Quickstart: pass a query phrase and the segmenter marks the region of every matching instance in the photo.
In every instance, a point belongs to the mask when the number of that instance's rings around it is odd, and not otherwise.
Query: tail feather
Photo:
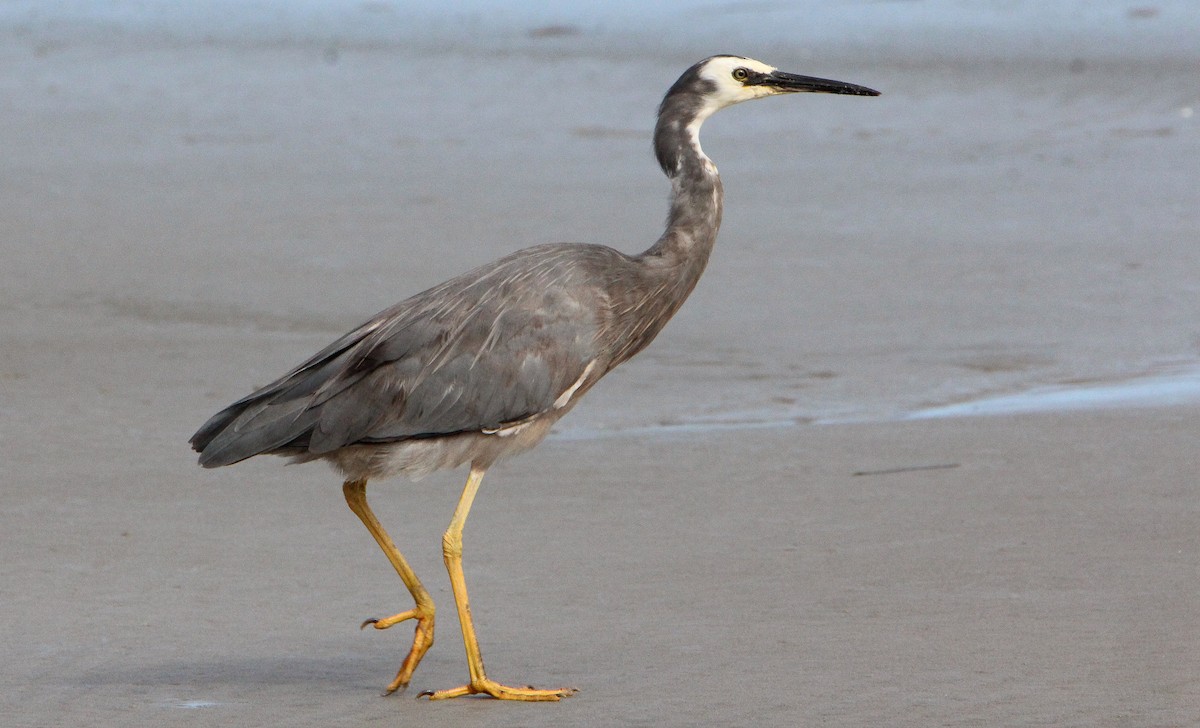
[[[199,464],[208,469],[232,464],[259,454],[270,453],[285,447],[302,447],[317,418],[316,412],[307,409],[303,399],[294,399],[276,403],[258,401],[240,402],[217,414],[201,427],[191,439],[192,448],[200,453]]]

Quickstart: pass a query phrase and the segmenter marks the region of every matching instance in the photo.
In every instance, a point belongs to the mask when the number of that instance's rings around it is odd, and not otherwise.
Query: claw
[[[362,622],[360,626],[360,630],[365,629],[369,625],[373,625],[377,624],[379,620],[375,618],[371,618],[366,620]]]

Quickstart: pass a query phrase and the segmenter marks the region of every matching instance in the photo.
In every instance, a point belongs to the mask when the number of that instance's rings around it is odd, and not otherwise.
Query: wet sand
[[[648,135],[657,98],[693,57],[548,54],[541,46],[483,57],[456,51],[436,56],[447,83],[422,82],[420,59],[393,47],[57,44],[17,35],[0,52],[7,67],[0,225],[6,251],[0,291],[0,457],[5,467],[1,709],[6,725],[814,725],[988,725],[1181,726],[1200,721],[1200,630],[1195,443],[1200,407],[1191,399],[1088,410],[912,420],[907,414],[987,397],[1138,377],[1198,361],[1195,168],[1194,66],[1173,62],[1014,60],[1001,69],[967,58],[915,66],[886,58],[813,60],[797,70],[880,87],[880,99],[778,99],[724,112],[705,127],[705,147],[724,175],[728,207],[721,241],[699,289],[653,348],[602,383],[543,447],[490,473],[466,532],[467,573],[489,671],[499,680],[583,689],[560,706],[516,706],[471,699],[433,706],[411,695],[460,683],[466,670],[438,547],[462,474],[374,486],[376,508],[439,602],[438,639],[406,697],[380,698],[411,633],[358,632],[359,621],[406,608],[403,591],[324,468],[266,460],[208,473],[197,468],[185,440],[207,416],[391,302],[519,246],[554,240],[602,241],[633,252],[658,235],[667,188],[649,156]]]

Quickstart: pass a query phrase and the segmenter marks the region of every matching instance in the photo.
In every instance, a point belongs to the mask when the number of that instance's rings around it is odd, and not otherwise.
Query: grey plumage
[[[383,442],[497,428],[538,414],[577,379],[592,358],[604,316],[593,307],[603,286],[596,281],[601,260],[612,260],[612,250],[548,246],[525,250],[460,276],[389,308],[332,344],[282,378],[227,408],[198,431],[195,444],[203,451],[201,463],[209,467],[228,464],[262,452],[284,449],[322,455],[349,444]]]
[[[526,249],[462,275],[385,310],[287,374],[215,415],[192,439],[205,467],[224,466],[261,453],[288,454],[305,460],[329,455],[344,447],[502,430],[541,416],[561,416],[568,405],[553,407],[558,398],[583,377],[569,405],[609,370],[643,348],[659,332],[669,298],[656,294],[679,286],[662,268],[599,245],[547,245]]]
[[[705,268],[721,223],[723,191],[716,168],[699,147],[698,128],[711,113],[734,103],[773,94],[803,91],[877,95],[865,87],[783,73],[754,60],[716,55],[693,66],[670,88],[660,107],[654,135],[654,154],[673,187],[665,233],[645,252],[633,256],[599,245],[545,245],[525,249],[440,284],[389,308],[336,341],[287,374],[214,415],[190,440],[205,468],[228,465],[259,454],[286,455],[300,461],[326,459],[346,475],[346,500],[369,528],[415,597],[417,608],[379,623],[380,628],[411,618],[419,621],[413,649],[388,691],[403,687],[432,640],[433,602],[366,506],[365,480],[401,473],[414,477],[469,462],[473,472],[443,544],[473,674],[469,685],[433,697],[452,697],[474,691],[527,700],[556,699],[571,692],[506,688],[485,679],[469,617],[461,571],[461,529],[483,472],[498,459],[534,447],[602,376],[649,345],[690,294]]]

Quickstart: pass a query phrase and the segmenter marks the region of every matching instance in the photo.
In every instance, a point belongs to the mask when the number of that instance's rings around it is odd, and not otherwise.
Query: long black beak
[[[869,96],[879,96],[880,92],[867,87],[838,81],[800,75],[779,71],[773,71],[768,74],[759,74],[746,81],[746,85],[765,85],[784,93],[801,92],[824,93]]]

